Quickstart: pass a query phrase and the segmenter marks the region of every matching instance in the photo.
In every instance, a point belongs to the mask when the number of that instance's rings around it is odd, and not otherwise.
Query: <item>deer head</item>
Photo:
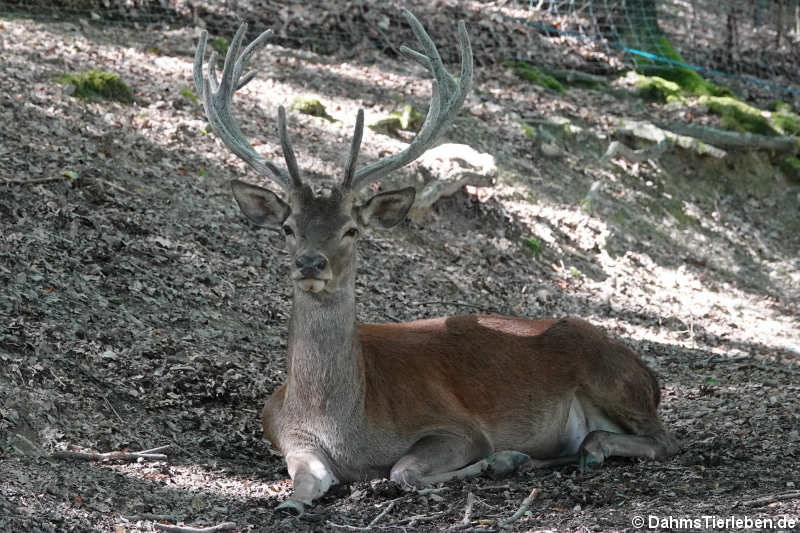
[[[278,111],[278,128],[286,169],[282,168],[257,153],[244,137],[231,115],[233,93],[253,79],[254,73],[243,74],[249,60],[256,50],[263,46],[270,31],[264,32],[242,50],[242,43],[247,24],[242,24],[235,35],[225,58],[221,80],[216,79],[216,55],[212,53],[206,77],[202,73],[207,34],[203,31],[195,57],[194,76],[197,92],[201,94],[207,116],[215,131],[230,150],[261,174],[276,183],[286,195],[282,198],[272,191],[237,180],[232,181],[233,194],[241,210],[253,223],[282,231],[293,262],[292,280],[301,291],[324,294],[333,292],[353,276],[355,244],[361,230],[369,224],[387,229],[403,221],[414,200],[416,190],[409,188],[377,194],[360,204],[356,195],[363,187],[412,162],[430,148],[457,113],[470,89],[472,77],[472,51],[463,21],[458,27],[461,56],[461,74],[458,81],[445,70],[436,47],[418,20],[408,11],[403,11],[424,52],[401,47],[403,53],[426,67],[433,74],[431,102],[424,124],[413,140],[403,151],[357,169],[357,162],[363,133],[364,113],[359,109],[349,154],[340,183],[327,194],[315,194],[307,183],[303,182],[287,131],[285,109],[281,106]]]

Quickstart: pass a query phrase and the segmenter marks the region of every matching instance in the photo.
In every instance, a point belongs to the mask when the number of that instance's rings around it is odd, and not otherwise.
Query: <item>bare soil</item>
[[[478,68],[475,89],[446,138],[495,155],[501,172],[496,187],[466,190],[440,201],[426,219],[362,237],[357,292],[362,321],[391,321],[481,311],[536,317],[581,316],[637,349],[661,378],[664,422],[683,443],[680,453],[665,461],[615,460],[583,475],[575,466],[523,473],[504,480],[480,479],[449,483],[428,494],[405,493],[384,479],[337,487],[300,519],[274,511],[291,490],[284,464],[262,438],[258,414],[265,397],[283,381],[290,293],[280,237],[246,223],[232,200],[227,183],[233,177],[264,184],[209,133],[201,107],[179,93],[190,88],[195,31],[100,28],[75,22],[44,23],[0,17],[0,462],[0,531],[153,531],[156,523],[208,526],[234,521],[237,531],[335,531],[367,527],[394,531],[497,530],[497,521],[511,517],[534,488],[535,499],[508,530],[615,531],[645,529],[708,529],[705,517],[774,520],[776,529],[792,529],[783,519],[800,520],[798,468],[800,368],[800,187],[787,183],[767,153],[739,153],[717,161],[675,149],[653,164],[599,161],[620,119],[715,122],[702,110],[650,105],[622,93],[572,88],[560,95],[526,83],[498,63]],[[264,156],[281,161],[274,124],[277,106],[301,92],[319,95],[336,123],[291,112],[290,128],[303,172],[321,183],[339,176],[358,107],[365,108],[368,124],[406,102],[424,111],[430,88],[418,67],[366,46],[345,59],[272,44],[254,58],[260,74],[235,101],[244,132]],[[90,68],[114,70],[135,88],[135,105],[73,100],[54,80],[58,73]],[[92,462],[55,458],[53,451],[145,450],[168,444],[166,461]],[[519,122],[569,120],[573,127],[548,129],[561,153],[545,158]],[[366,132],[364,162],[401,148],[402,140]],[[462,524],[469,492],[476,498],[469,521]],[[524,242],[531,236],[541,244],[536,252]],[[744,529],[731,521],[716,529]]]

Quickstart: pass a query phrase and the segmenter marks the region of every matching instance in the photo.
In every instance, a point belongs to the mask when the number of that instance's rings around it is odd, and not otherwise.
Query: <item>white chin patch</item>
[[[324,280],[312,279],[302,279],[297,281],[298,286],[304,291],[317,293],[323,290],[325,286],[326,282]]]

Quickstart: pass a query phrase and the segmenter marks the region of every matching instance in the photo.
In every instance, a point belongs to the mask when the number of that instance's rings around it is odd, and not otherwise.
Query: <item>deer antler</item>
[[[298,167],[286,129],[285,111],[281,105],[278,112],[279,133],[288,172],[256,152],[244,136],[231,115],[231,105],[234,92],[249,83],[255,77],[255,71],[242,75],[252,54],[264,44],[271,30],[263,32],[245,48],[241,50],[242,41],[248,25],[244,22],[236,32],[226,55],[221,80],[217,79],[216,66],[217,54],[213,52],[209,60],[207,77],[203,76],[203,64],[208,35],[205,30],[201,34],[194,61],[194,79],[196,90],[202,98],[207,117],[216,133],[230,150],[261,174],[271,179],[287,192],[301,185]]]
[[[358,120],[343,185],[356,190],[417,159],[432,145],[457,114],[470,89],[473,75],[473,57],[468,35],[463,21],[459,22],[458,27],[461,61],[460,79],[458,81],[445,69],[435,44],[416,17],[406,9],[403,12],[425,53],[421,53],[404,46],[400,47],[401,52],[421,64],[433,74],[431,99],[429,109],[422,127],[410,144],[403,151],[365,166],[352,173],[358,153],[357,139],[359,145],[364,122]]]

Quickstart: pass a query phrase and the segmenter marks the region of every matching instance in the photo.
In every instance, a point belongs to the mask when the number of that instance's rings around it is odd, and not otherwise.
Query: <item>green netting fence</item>
[[[800,105],[800,0],[519,0],[515,2],[443,2],[436,9],[439,16],[455,19],[466,18],[475,39],[477,64],[510,59],[542,58],[539,47],[570,48],[587,59],[572,67],[589,73],[607,74],[616,67],[649,70],[681,67],[694,69],[704,77],[731,88],[743,96],[780,99]],[[396,3],[375,0],[310,2],[287,0],[278,3],[268,0],[0,0],[0,15],[28,17],[43,21],[77,20],[84,24],[121,25],[142,29],[201,26],[221,36],[230,35],[240,20],[251,22],[253,32],[273,27],[277,43],[330,55],[370,45],[393,54],[398,43],[412,40],[399,15]],[[438,42],[454,42],[451,24],[440,24],[427,28]],[[410,0],[403,4],[414,10],[431,11],[430,2]],[[443,55],[455,54],[457,48],[444,46]],[[612,69],[604,57],[614,58]]]

